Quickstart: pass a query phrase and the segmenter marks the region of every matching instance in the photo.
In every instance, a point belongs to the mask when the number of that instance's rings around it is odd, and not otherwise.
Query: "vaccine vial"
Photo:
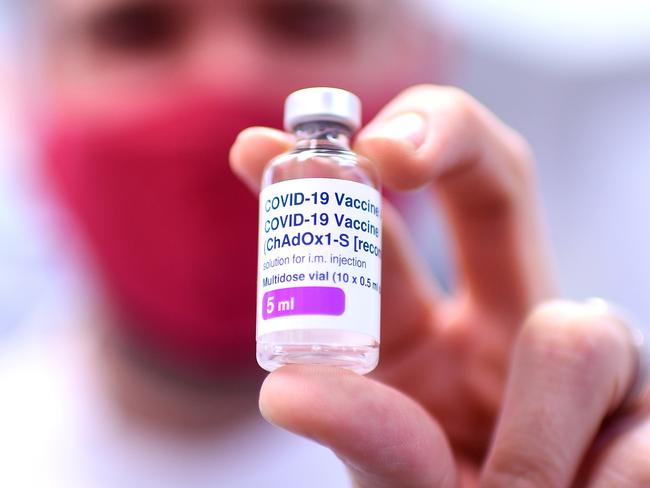
[[[350,150],[350,138],[361,122],[361,102],[353,93],[336,88],[317,87],[294,91],[285,101],[284,128],[295,135],[296,143],[291,150],[271,160],[264,170],[260,192],[257,309],[257,360],[261,367],[269,371],[290,363],[334,365],[365,375],[378,364],[380,336],[381,250],[381,198],[378,174],[370,161]]]

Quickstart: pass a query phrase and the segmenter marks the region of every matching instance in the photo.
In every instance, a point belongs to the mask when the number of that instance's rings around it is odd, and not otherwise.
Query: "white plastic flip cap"
[[[290,94],[286,100],[284,114],[284,126],[286,130],[291,131],[298,125],[307,122],[326,121],[337,122],[349,127],[353,132],[361,126],[361,101],[357,96],[343,89],[324,87],[314,87],[299,90]]]

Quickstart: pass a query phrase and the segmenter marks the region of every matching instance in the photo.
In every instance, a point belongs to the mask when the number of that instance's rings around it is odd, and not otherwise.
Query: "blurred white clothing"
[[[350,486],[349,478],[341,461],[325,448],[271,426],[258,414],[210,438],[181,441],[126,422],[103,390],[90,336],[77,328],[56,327],[50,331],[35,332],[25,341],[16,341],[0,352],[0,486],[18,488],[256,488],[264,487],[301,488],[333,488]]]

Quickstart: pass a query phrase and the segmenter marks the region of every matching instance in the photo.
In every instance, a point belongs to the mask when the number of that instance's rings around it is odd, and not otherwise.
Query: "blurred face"
[[[399,90],[410,84],[429,80],[434,71],[432,50],[412,11],[392,0],[49,0],[45,13],[47,31],[45,78],[46,103],[42,119],[45,172],[76,220],[94,260],[99,278],[124,337],[171,365],[210,374],[235,364],[254,365],[256,200],[228,169],[228,151],[238,132],[250,125],[279,126],[283,100],[291,90],[314,85],[332,85],[359,93],[369,113],[376,110]]]
[[[46,14],[49,51],[48,78],[56,96],[62,96],[68,101],[107,110],[158,99],[183,88],[208,87],[239,100],[260,96],[280,100],[292,90],[312,85],[328,85],[344,87],[371,96],[404,86],[403,80],[429,81],[435,57],[433,46],[424,39],[424,27],[413,20],[418,17],[403,2],[380,0],[49,0]]]

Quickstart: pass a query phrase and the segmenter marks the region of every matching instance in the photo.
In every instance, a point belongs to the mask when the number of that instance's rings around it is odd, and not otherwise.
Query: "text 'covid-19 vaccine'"
[[[284,128],[296,136],[296,144],[290,151],[270,160],[264,171],[260,192],[257,309],[257,361],[265,369],[271,371],[282,365],[293,363],[335,365],[364,374],[375,368],[378,363],[380,336],[381,250],[381,199],[379,178],[372,162],[350,150],[350,137],[361,124],[361,102],[353,93],[335,88],[318,87],[294,91],[285,102]]]

